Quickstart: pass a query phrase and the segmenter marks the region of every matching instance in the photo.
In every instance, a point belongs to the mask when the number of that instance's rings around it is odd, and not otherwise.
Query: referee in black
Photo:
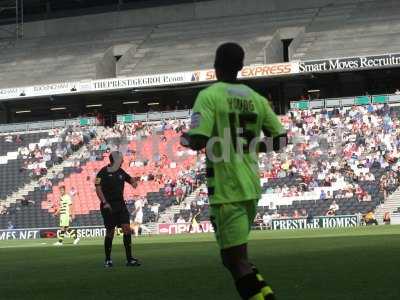
[[[130,222],[129,213],[123,197],[125,181],[129,183],[134,187],[137,187],[138,179],[130,176],[121,168],[123,161],[123,156],[121,152],[115,151],[109,155],[110,164],[102,168],[97,175],[95,180],[96,192],[101,202],[100,204],[100,208],[106,230],[106,234],[104,242],[105,254],[106,257],[104,267],[108,268],[113,266],[111,258],[112,243],[116,226],[122,228],[123,234],[123,240],[125,248],[127,261],[126,266],[140,266],[140,262],[132,256],[132,246]]]

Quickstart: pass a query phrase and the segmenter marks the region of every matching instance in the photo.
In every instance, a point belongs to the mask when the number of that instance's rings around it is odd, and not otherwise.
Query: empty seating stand
[[[49,136],[47,130],[46,132],[26,133],[18,134],[19,138],[20,136],[20,141],[16,143],[17,134],[10,134],[0,135],[0,156],[4,156],[9,152],[15,152],[17,151],[19,147],[23,147],[27,146],[31,143],[35,143],[39,141],[41,139],[47,138]],[[6,142],[6,137],[8,137],[9,136],[13,137],[12,138],[12,142]]]
[[[368,55],[388,53],[397,53],[400,48],[399,36],[400,34],[400,23],[398,16],[400,9],[398,5],[393,5],[394,1],[361,1],[357,3],[349,4],[337,3],[320,9],[320,10],[310,25],[306,27],[306,32],[301,43],[291,58],[303,60],[352,56]]]
[[[246,49],[246,64],[265,63],[264,50],[271,40],[278,29],[296,26],[302,26],[310,22],[315,12],[314,8],[302,10],[289,11],[211,19],[190,21],[159,25],[137,50],[136,55],[120,70],[119,75],[142,74],[154,73],[154,69],[160,72],[174,72],[212,68],[215,50],[221,43],[231,41],[240,43]]]
[[[31,180],[31,178],[28,171],[22,171],[23,163],[23,159],[19,157],[16,159],[8,159],[3,161],[3,163],[0,163],[0,199],[4,199],[8,196],[15,192],[22,187]],[[41,140],[49,137],[48,131],[44,132],[36,133],[25,133],[20,135],[22,139],[21,143],[18,144],[14,142],[10,143],[4,141],[5,136],[1,136],[0,149],[0,156],[5,156],[9,152],[17,152],[18,147],[27,146],[32,143],[37,143]]]
[[[3,44],[0,51],[0,88],[18,86],[110,77],[140,75],[152,73],[175,72],[203,69],[212,67],[214,50],[223,42],[232,41],[241,43],[246,50],[246,64],[266,63],[265,52],[276,34],[283,32],[287,29],[304,29],[305,33],[298,36],[294,33],[286,38],[298,38],[295,49],[291,49],[290,58],[294,60],[319,59],[323,58],[398,52],[400,45],[398,37],[400,32],[400,22],[398,18],[400,8],[391,1],[357,1],[344,3],[340,1],[320,8],[315,8],[268,12],[241,16],[213,18],[140,27],[123,28],[76,33],[72,35],[51,36],[40,38],[31,38]],[[113,60],[115,56],[120,57],[119,61],[112,61],[115,71],[102,72],[99,64],[109,57]]]
[[[0,49],[0,88],[50,83],[89,79],[95,79],[102,76],[97,71],[96,67],[97,63],[101,62],[106,53],[111,47],[124,45],[127,49],[139,44],[146,37],[151,28],[122,28],[119,29],[91,32],[62,36],[50,36],[42,38],[29,39],[21,40],[11,44],[7,47]]]

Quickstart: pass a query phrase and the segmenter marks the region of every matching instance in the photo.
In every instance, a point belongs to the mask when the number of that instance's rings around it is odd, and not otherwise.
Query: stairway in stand
[[[389,212],[391,214],[396,211],[400,208],[400,188],[393,193],[394,194],[389,195],[385,202],[377,207],[375,211],[375,216],[379,224],[383,224],[383,217],[385,213],[385,212]]]

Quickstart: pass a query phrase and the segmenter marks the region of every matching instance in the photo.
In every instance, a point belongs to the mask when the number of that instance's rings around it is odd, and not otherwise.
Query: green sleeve
[[[192,113],[191,120],[190,129],[188,133],[190,135],[202,135],[208,137],[212,137],[213,130],[215,123],[215,108],[213,103],[208,93],[200,92],[195,102]]]
[[[272,109],[269,104],[266,100],[265,98],[261,97],[263,99],[261,99],[265,109],[264,111],[265,111],[263,118],[262,125],[262,129],[264,132],[268,132],[270,133],[272,137],[276,137],[280,135],[285,133],[285,130],[279,119]]]

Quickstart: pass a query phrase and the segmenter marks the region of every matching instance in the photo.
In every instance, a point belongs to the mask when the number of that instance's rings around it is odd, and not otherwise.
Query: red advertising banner
[[[206,222],[200,222],[198,225],[191,228],[190,227],[191,223],[187,223],[165,224],[161,224],[163,223],[158,224],[158,233],[161,234],[166,234],[170,235],[187,233],[202,233],[214,232],[212,225],[209,221],[204,221]]]

